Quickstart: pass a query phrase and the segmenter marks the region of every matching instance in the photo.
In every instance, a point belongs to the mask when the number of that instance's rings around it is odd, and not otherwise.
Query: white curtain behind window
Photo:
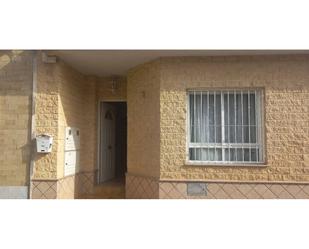
[[[198,91],[189,93],[190,143],[195,144],[195,148],[189,148],[190,160],[205,161],[222,161],[223,157],[228,161],[257,161],[258,155],[258,149],[246,148],[224,148],[223,144],[250,144],[257,143],[256,96],[254,92],[241,92],[237,91],[227,92],[202,92]],[[224,120],[220,119],[224,116]],[[221,125],[224,125],[223,130]],[[224,131],[224,137],[222,133]]]

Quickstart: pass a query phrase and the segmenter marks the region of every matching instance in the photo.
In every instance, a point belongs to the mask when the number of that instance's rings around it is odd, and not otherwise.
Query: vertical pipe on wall
[[[31,192],[31,181],[33,174],[34,170],[35,158],[35,136],[36,138],[35,129],[35,112],[36,114],[35,107],[35,103],[37,88],[37,51],[33,51],[32,54],[32,90],[31,117],[31,125],[30,129],[31,137],[31,153],[30,157],[29,178],[29,185],[28,198],[31,198],[32,193]]]

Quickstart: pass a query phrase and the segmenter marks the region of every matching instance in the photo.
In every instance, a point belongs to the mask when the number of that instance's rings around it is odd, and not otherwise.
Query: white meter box
[[[73,175],[79,172],[79,151],[68,151],[66,152],[65,153],[65,161],[64,174],[65,176],[72,175]]]
[[[66,127],[65,134],[65,151],[74,150],[79,150],[80,148],[80,133],[78,128],[70,127]]]
[[[72,175],[73,175],[79,172],[79,165],[80,151],[79,153],[80,145],[80,133],[78,128],[70,127],[66,127],[65,132],[65,139],[64,158],[65,156],[64,174],[65,176]]]

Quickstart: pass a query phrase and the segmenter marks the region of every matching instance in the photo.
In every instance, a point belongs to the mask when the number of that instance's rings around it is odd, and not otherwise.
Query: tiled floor
[[[124,199],[125,197],[125,179],[123,178],[117,178],[95,186],[94,189],[93,194],[89,194],[80,196],[79,199]]]

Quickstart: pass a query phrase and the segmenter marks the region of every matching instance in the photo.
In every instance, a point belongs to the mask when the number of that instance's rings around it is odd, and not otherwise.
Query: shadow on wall
[[[60,79],[59,84],[59,112],[58,116],[59,128],[59,140],[58,147],[59,151],[65,151],[65,131],[66,127],[76,128],[79,130],[80,144],[78,151],[80,155],[74,158],[79,162],[79,172],[74,175],[76,176],[65,176],[65,155],[57,162],[61,162],[63,166],[57,167],[64,171],[58,173],[59,176],[63,175],[62,183],[63,185],[62,190],[63,194],[59,193],[62,198],[77,198],[86,194],[90,194],[93,190],[95,174],[96,158],[96,143],[97,127],[96,120],[97,116],[96,83],[96,78],[92,77],[88,77],[83,75],[61,61],[58,62],[59,69],[56,76]]]
[[[41,57],[41,53],[38,53],[38,66],[36,98],[36,135],[45,134],[50,134],[53,138],[53,145],[52,152],[47,154],[42,154],[36,153],[35,160],[34,179],[41,179],[53,182],[56,193],[53,193],[52,197],[69,199],[78,197],[80,193],[81,185],[87,185],[87,191],[90,191],[93,183],[93,168],[95,164],[95,148],[96,142],[95,138],[96,130],[96,108],[95,81],[81,74],[70,67],[60,60],[55,63],[44,63]],[[65,177],[65,133],[66,127],[79,128],[80,134],[80,174],[69,174]]]
[[[59,92],[59,140],[58,149],[64,152],[65,146],[65,139],[63,136],[66,127],[76,128],[80,130],[79,171],[75,176],[63,176],[64,187],[74,189],[73,193],[62,196],[67,199],[71,197],[78,198],[84,197],[87,198],[93,194],[95,189],[97,172],[97,159],[98,119],[98,107],[102,92],[103,87],[100,78],[92,76],[86,76],[76,71],[69,66],[60,61],[59,64],[58,78],[60,79]],[[126,153],[126,149],[120,152],[123,156],[117,159],[116,164],[126,165]],[[118,170],[116,176],[124,176],[126,168],[116,167]],[[120,91],[112,95],[114,97],[124,93]],[[120,127],[118,132],[126,133],[126,126],[123,132]],[[65,168],[65,158],[60,160]],[[106,91],[104,94],[111,96],[112,93]],[[126,141],[125,139],[124,144],[126,147]],[[124,113],[118,117],[124,116]],[[122,110],[126,113],[126,109]]]
[[[0,185],[5,186],[25,186],[29,185],[31,152],[32,145],[31,140],[31,126],[32,74],[32,52],[28,51],[0,51],[0,148],[1,152],[0,157]]]

